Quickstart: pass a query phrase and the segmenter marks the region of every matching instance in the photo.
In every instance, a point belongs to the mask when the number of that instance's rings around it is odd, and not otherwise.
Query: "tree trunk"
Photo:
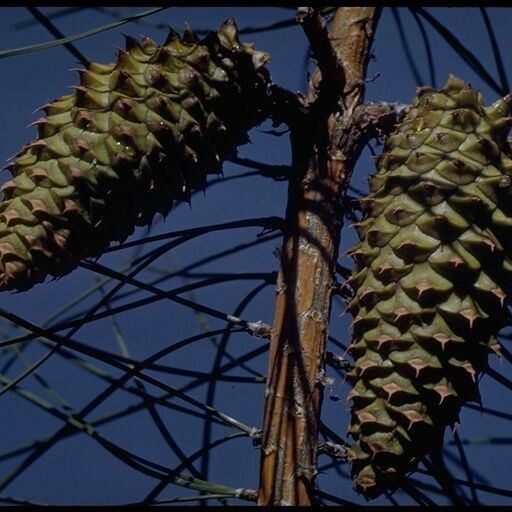
[[[354,119],[354,111],[362,102],[367,61],[379,10],[373,7],[345,7],[337,9],[328,35],[317,10],[300,7],[298,17],[309,39],[319,67],[312,77],[308,97],[310,112],[302,123],[292,126],[293,175],[290,179],[285,232],[281,256],[273,329],[270,348],[262,442],[259,505],[312,505],[317,462],[317,443],[320,411],[323,397],[324,360],[336,263],[345,201],[345,193],[352,170],[366,140]]]

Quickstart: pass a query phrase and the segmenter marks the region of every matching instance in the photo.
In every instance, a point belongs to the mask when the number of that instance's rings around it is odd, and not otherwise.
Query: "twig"
[[[431,14],[421,7],[414,7],[415,11],[429,23],[439,34],[470,67],[474,72],[478,74],[485,83],[497,93],[503,95],[509,91],[503,89],[488,72],[483,64],[479,61],[475,55],[460,42],[458,38]]]
[[[411,54],[410,46],[407,41],[405,32],[400,16],[400,11],[397,7],[392,7],[391,9],[399,34],[401,42],[401,45],[405,53],[406,58],[410,69],[415,80],[417,86],[424,85],[424,81],[420,74],[418,69],[416,65],[416,61],[415,57]]]
[[[71,36],[61,39],[53,40],[48,42],[37,44],[1,51],[0,52],[0,59],[33,52],[44,50],[78,40],[86,38],[111,29],[116,28],[122,25],[133,21],[156,13],[168,8],[169,7],[159,7],[134,15],[130,16],[117,22],[112,23],[105,25]]]
[[[226,158],[226,160],[239,165],[249,168],[259,170],[262,176],[272,178],[279,181],[288,179],[292,168],[288,165],[272,165],[246,158],[235,156]]]
[[[435,88],[437,87],[436,80],[434,61],[431,48],[430,41],[422,21],[418,15],[414,10],[410,10],[411,13],[420,31],[423,41],[427,57],[429,71],[430,81],[430,85]]]
[[[65,36],[38,8],[30,6],[26,7],[33,16],[39,22],[57,39],[65,39]],[[89,66],[90,62],[72,43],[68,42],[64,43],[64,47],[75,57],[87,68]]]
[[[166,292],[126,275],[121,274],[114,270],[97,263],[91,263],[84,260],[79,266],[100,274],[118,279],[122,283],[126,283],[131,284],[139,288],[183,305],[211,316],[243,327],[253,334],[253,330],[248,327],[248,322],[245,320],[209,307],[200,304],[178,296],[174,293]]]

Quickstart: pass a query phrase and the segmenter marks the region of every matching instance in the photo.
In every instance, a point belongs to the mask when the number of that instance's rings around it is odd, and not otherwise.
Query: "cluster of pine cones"
[[[507,322],[506,298],[512,275],[512,164],[508,135],[512,100],[505,98],[486,109],[479,92],[452,76],[441,91],[423,87],[395,132],[389,136],[375,176],[371,180],[371,194],[364,199],[364,218],[357,226],[362,241],[352,252],[356,267],[349,281],[356,294],[348,307],[354,316],[351,351],[356,363],[349,376],[355,385],[348,398],[352,401],[352,422],[349,432],[355,441],[349,452],[356,488],[370,499],[395,486],[402,476],[414,468],[421,456],[441,445],[445,427],[456,423],[462,404],[478,398],[477,377],[486,364],[488,352],[500,352],[495,336]],[[80,83],[73,94],[57,99],[43,108],[47,116],[37,121],[38,139],[24,147],[9,166],[14,178],[3,185],[3,200],[0,204],[0,290],[25,290],[49,276],[60,276],[75,268],[81,258],[99,255],[112,241],[123,241],[139,225],[149,224],[156,213],[167,214],[175,200],[187,200],[192,189],[204,186],[207,173],[219,172],[225,155],[247,140],[247,131],[267,117],[269,74],[264,66],[270,56],[240,42],[236,25],[230,20],[201,41],[190,29],[181,37],[173,32],[162,47],[147,39],[140,42],[130,39],[114,65],[93,64],[80,71]]]

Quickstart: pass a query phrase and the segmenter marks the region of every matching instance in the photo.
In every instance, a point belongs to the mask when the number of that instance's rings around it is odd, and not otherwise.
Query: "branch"
[[[277,181],[288,180],[291,169],[290,165],[276,165],[268,164],[250,159],[237,156],[233,156],[226,158],[226,160],[241,166],[260,171],[262,176],[271,178]]]
[[[33,52],[44,50],[61,45],[92,36],[102,32],[116,28],[122,25],[133,21],[156,13],[168,8],[169,7],[159,7],[134,15],[125,18],[117,22],[105,25],[71,36],[61,39],[53,40],[48,42],[21,47],[0,51],[0,59]]]
[[[50,21],[48,17],[43,14],[40,10],[35,7],[28,6],[26,7],[36,20],[40,23],[57,39],[65,39],[65,35]],[[90,62],[72,43],[68,42],[64,44],[65,48],[87,68],[90,66]]]
[[[337,9],[329,36],[336,59],[337,70],[342,68],[345,80],[343,89],[329,87],[328,80],[311,80],[305,110],[299,122],[291,124],[292,154],[293,171],[290,176],[286,223],[277,284],[277,295],[269,354],[269,365],[263,426],[260,477],[259,505],[311,505],[314,495],[317,466],[319,418],[322,403],[325,350],[343,214],[347,206],[345,197],[353,167],[368,139],[369,124],[373,112],[383,123],[384,113],[377,108],[361,110],[356,120],[355,112],[362,102],[369,51],[379,12],[375,7],[344,7]],[[326,41],[314,12],[303,19],[314,42],[325,46]],[[332,71],[332,54],[317,54],[321,66]],[[323,73],[318,69],[313,76],[318,78]]]
[[[326,81],[338,95],[343,91],[345,84],[345,77],[343,68],[330,41],[329,36],[318,8],[310,7],[298,7],[296,20],[302,27],[310,43],[313,54],[318,63],[319,69]]]

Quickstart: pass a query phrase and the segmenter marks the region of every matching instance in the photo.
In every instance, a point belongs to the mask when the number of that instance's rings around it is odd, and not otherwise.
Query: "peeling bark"
[[[343,90],[322,79],[322,69],[317,70],[312,77],[308,97],[310,112],[305,120],[292,126],[293,172],[290,180],[285,232],[282,250],[273,327],[270,347],[262,444],[259,505],[311,505],[314,500],[314,484],[317,471],[318,429],[323,393],[323,375],[332,293],[335,283],[334,271],[337,258],[345,194],[353,167],[369,135],[353,113],[362,102],[368,54],[379,12],[375,7],[345,7],[337,9],[329,35],[333,50],[338,60],[334,69],[323,70],[326,78],[342,69],[344,73]],[[317,58],[319,65],[332,65],[332,59]],[[322,30],[321,24],[315,23]]]

